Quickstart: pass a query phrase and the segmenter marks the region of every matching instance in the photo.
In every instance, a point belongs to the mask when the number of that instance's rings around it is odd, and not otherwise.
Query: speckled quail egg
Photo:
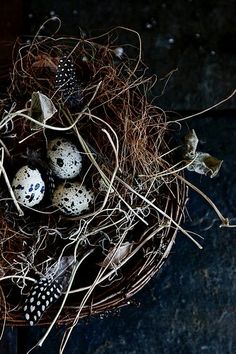
[[[41,174],[37,168],[31,167],[29,165],[25,165],[18,170],[12,182],[12,189],[17,200],[18,201],[25,206],[32,207],[36,205],[41,202],[44,196],[45,190],[45,184],[42,178]]]
[[[59,209],[66,215],[79,215],[83,212],[89,209],[90,205],[94,200],[94,194],[91,190],[87,190],[85,186],[78,182],[67,182],[67,183],[59,185],[54,192],[52,200],[52,204]]]
[[[56,177],[63,179],[70,179],[76,177],[80,173],[82,166],[82,158],[81,154],[75,145],[69,141],[63,138],[57,138],[49,142],[48,147],[47,155],[49,162],[49,166]]]

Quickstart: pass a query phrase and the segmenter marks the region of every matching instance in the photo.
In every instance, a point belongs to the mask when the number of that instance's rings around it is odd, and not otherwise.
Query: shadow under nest
[[[125,44],[123,55],[117,55],[117,41],[112,33],[92,39],[36,37],[29,43],[17,43],[14,52],[14,60],[10,87],[0,103],[2,120],[0,125],[2,161],[0,199],[0,234],[1,300],[1,319],[12,325],[27,325],[23,312],[24,301],[33,285],[32,280],[46,274],[51,265],[64,256],[73,256],[77,268],[61,298],[45,311],[38,324],[50,323],[58,313],[57,323],[70,324],[79,318],[111,310],[128,304],[131,297],[147,283],[163,264],[171,249],[183,214],[187,189],[182,179],[182,171],[176,168],[172,125],[167,124],[165,112],[148,102],[148,94],[156,79],[145,75],[145,66],[141,61],[139,49]],[[52,204],[47,176],[47,155],[48,141],[60,136],[72,141],[83,155],[83,167],[80,175],[73,179],[91,188],[95,197],[89,211],[77,216],[65,215]],[[33,209],[17,204],[24,215],[20,215],[7,187],[5,173],[10,183],[20,166],[32,164],[41,171],[46,187],[44,199]],[[32,92],[38,92],[48,97],[56,108],[55,114],[46,121],[35,121],[30,112]],[[73,63],[78,83],[67,96],[62,87],[56,85],[56,77],[61,57]],[[101,178],[106,188],[100,189]],[[66,302],[61,306],[64,297]]]

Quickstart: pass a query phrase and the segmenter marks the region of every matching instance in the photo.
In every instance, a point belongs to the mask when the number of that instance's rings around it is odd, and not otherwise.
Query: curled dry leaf
[[[216,158],[207,153],[199,152],[197,152],[196,155],[195,159],[193,161],[187,168],[189,171],[193,171],[200,174],[203,174],[212,178],[216,176],[217,175],[219,171],[223,161]]]
[[[196,151],[199,139],[198,141],[198,139],[194,129],[192,129],[186,134],[184,138],[185,148],[185,153],[184,157],[187,159],[194,159],[195,155],[196,155]]]
[[[115,246],[109,249],[109,251],[107,255],[103,261],[97,264],[103,267],[105,267],[109,264],[108,268],[113,269],[117,267],[130,253],[132,249],[134,243],[126,242],[122,244],[117,248],[116,246]]]
[[[31,98],[30,116],[34,119],[41,123],[44,123],[54,115],[57,111],[57,110],[51,99],[49,98],[45,95],[39,92],[33,92]],[[36,124],[38,123],[31,122],[31,129],[34,130],[40,129],[40,125]]]
[[[187,167],[188,170],[191,171],[208,176],[212,178],[216,176],[217,175],[219,171],[223,161],[216,158],[207,153],[195,151],[197,150],[198,141],[199,141],[197,136],[194,130],[193,129],[187,133],[184,138],[184,150],[185,148],[184,157],[188,163],[191,162]]]

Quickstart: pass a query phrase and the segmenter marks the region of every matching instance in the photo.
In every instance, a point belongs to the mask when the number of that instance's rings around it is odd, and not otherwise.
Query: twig
[[[176,177],[182,181],[187,185],[190,187],[205,199],[215,212],[222,223],[220,226],[221,227],[236,227],[236,225],[230,225],[229,219],[224,217],[212,200],[203,192],[198,188],[190,182],[181,176],[180,175],[176,175]]]
[[[200,112],[198,112],[189,116],[178,119],[174,121],[168,121],[167,123],[181,122],[195,117],[203,114],[219,106],[232,98],[236,93],[236,89],[226,98],[206,109]]]

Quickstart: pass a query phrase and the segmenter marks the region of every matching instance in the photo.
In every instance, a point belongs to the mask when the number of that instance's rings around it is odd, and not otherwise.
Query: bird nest
[[[113,310],[130,303],[130,298],[137,292],[157,273],[169,254],[178,230],[191,237],[180,225],[186,201],[187,186],[183,177],[183,163],[176,160],[175,152],[177,148],[173,139],[175,125],[168,121],[165,112],[149,102],[148,95],[155,81],[155,77],[146,77],[145,67],[141,60],[141,46],[118,45],[117,30],[96,38],[51,37],[38,35],[29,42],[16,44],[10,86],[6,96],[1,99],[1,186],[0,215],[1,319],[10,325],[57,324],[75,325],[80,318]],[[51,171],[47,153],[50,140],[61,138],[71,142],[79,150],[82,157],[82,168],[79,174],[70,181],[55,177]],[[66,213],[52,202],[51,185],[76,183],[89,189],[94,194],[88,208],[77,215]],[[23,166],[31,166],[39,170],[45,183],[45,194],[41,202],[33,207],[25,205],[16,195],[12,182],[17,172]]]

